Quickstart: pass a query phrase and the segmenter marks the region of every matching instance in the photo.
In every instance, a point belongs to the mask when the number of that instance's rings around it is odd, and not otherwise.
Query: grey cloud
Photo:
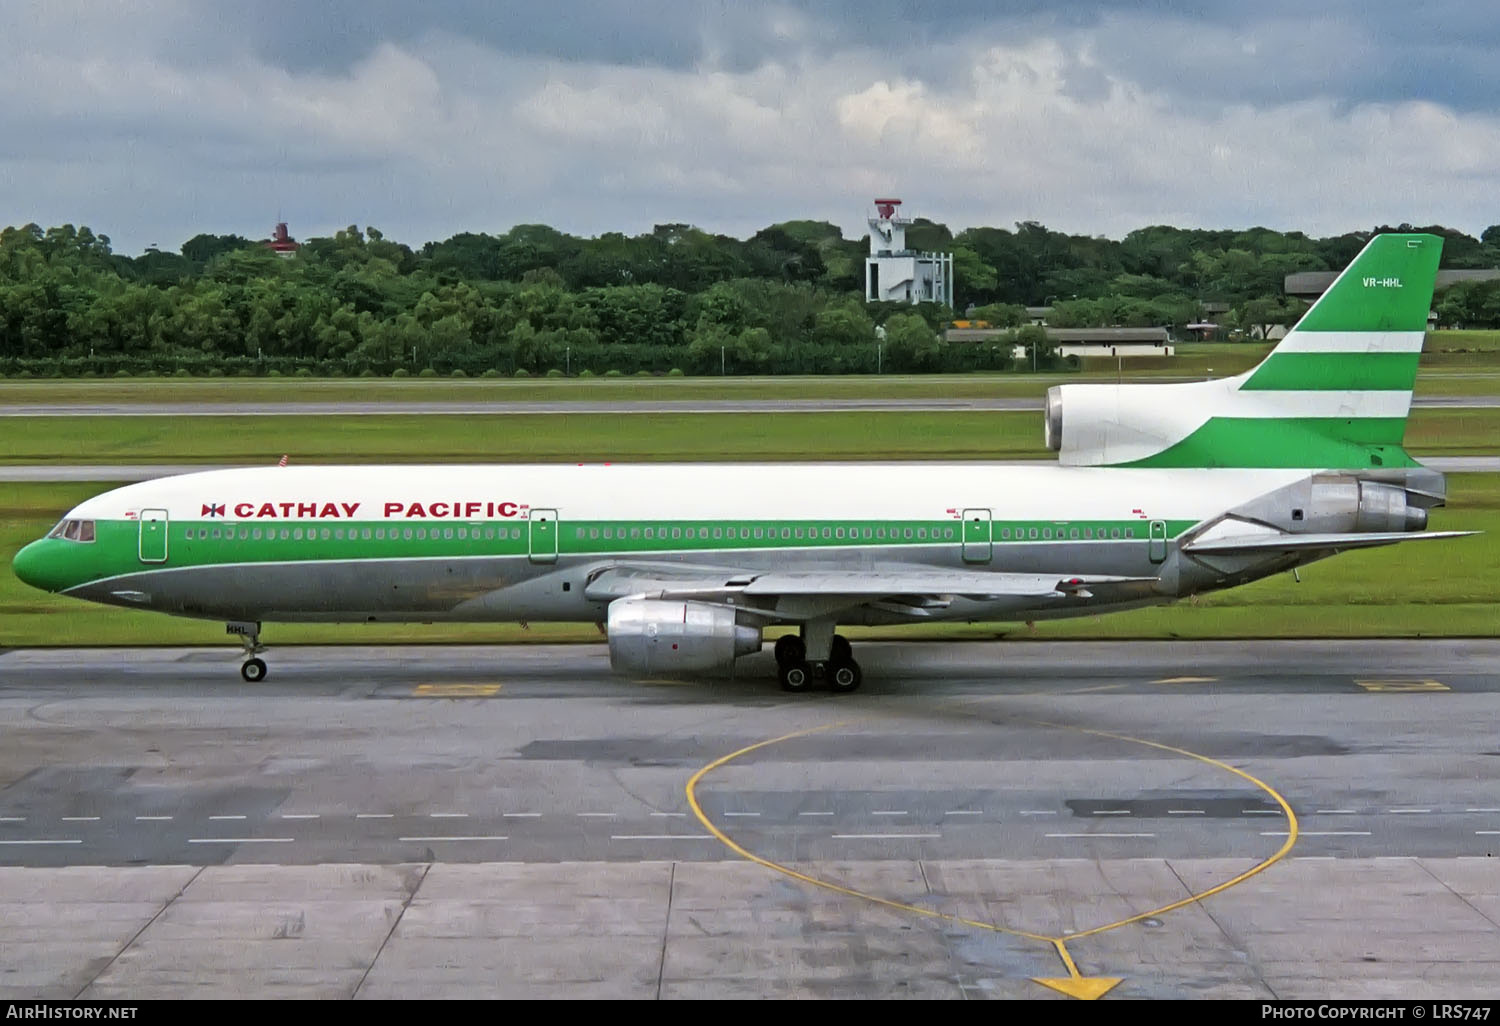
[[[387,0],[209,5],[171,0],[128,12],[82,0],[0,5],[0,57],[13,72],[0,111],[0,176],[8,184],[0,223],[89,223],[132,253],[153,242],[172,247],[201,230],[263,235],[279,211],[301,237],[367,221],[413,245],[464,230],[497,230],[537,220],[585,235],[681,220],[741,236],[784,217],[828,218],[858,236],[867,197],[892,188],[921,213],[961,226],[1035,219],[1065,230],[1118,235],[1146,223],[1278,226],[1330,233],[1379,223],[1446,221],[1476,232],[1492,221],[1500,158],[1487,47],[1495,27],[1455,3],[1418,15],[1392,4],[1329,3],[1315,19],[1294,3],[982,2],[740,5],[731,3],[497,4],[466,0],[410,5]],[[1362,103],[1429,99],[1456,112],[1444,126],[1366,115]],[[1403,131],[1418,140],[1417,165],[1366,170],[1388,159]],[[1023,72],[998,81],[985,56],[994,47]]]

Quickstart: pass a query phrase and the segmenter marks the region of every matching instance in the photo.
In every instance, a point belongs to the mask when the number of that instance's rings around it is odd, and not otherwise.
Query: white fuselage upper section
[[[68,516],[98,520],[126,518],[148,509],[165,510],[171,520],[197,520],[209,515],[226,522],[305,520],[461,522],[468,520],[525,519],[530,508],[553,509],[564,519],[944,519],[965,508],[988,508],[996,519],[1143,519],[1202,520],[1313,473],[1297,469],[1125,469],[991,463],[809,463],[801,464],[466,465],[300,466],[207,471],[133,484],[85,501]]]

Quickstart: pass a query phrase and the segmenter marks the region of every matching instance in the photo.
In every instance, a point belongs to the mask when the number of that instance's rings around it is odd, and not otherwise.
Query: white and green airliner
[[[260,629],[263,622],[584,621],[605,624],[613,668],[630,673],[681,674],[713,670],[760,649],[765,627],[793,625],[774,647],[782,688],[798,692],[819,680],[844,693],[860,686],[861,671],[837,625],[944,621],[1030,621],[1125,609],[1243,584],[1344,550],[1458,533],[1426,531],[1428,509],[1444,503],[1444,477],[1417,464],[1402,445],[1442,242],[1423,233],[1376,236],[1259,367],[1233,378],[1190,383],[1058,385],[1046,396],[1045,433],[1057,464],[921,463],[650,465],[315,466],[223,470],[176,476],[123,487],[85,501],[13,560],[17,577],[39,588],[108,604],[224,621],[245,646],[244,679],[264,678]]]

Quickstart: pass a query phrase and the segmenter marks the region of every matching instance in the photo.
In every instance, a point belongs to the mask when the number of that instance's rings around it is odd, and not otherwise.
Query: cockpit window
[[[80,520],[66,519],[61,521],[48,533],[47,538],[61,538],[67,540],[79,542],[93,542],[95,538],[95,522],[91,520]]]

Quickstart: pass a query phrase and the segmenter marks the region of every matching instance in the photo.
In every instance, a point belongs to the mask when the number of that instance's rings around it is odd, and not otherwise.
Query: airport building
[[[1315,300],[1330,286],[1337,276],[1337,272],[1314,271],[1289,274],[1284,279],[1284,294],[1309,301]],[[1500,280],[1500,269],[1447,269],[1437,271],[1435,291],[1439,292],[1448,287],[1462,282]]]
[[[1106,357],[1111,358],[1172,357],[1175,351],[1169,332],[1163,327],[1128,328],[1114,327],[1088,328],[1045,328],[1047,337],[1061,355],[1088,358]],[[952,343],[981,343],[1010,337],[1010,328],[953,327],[944,332],[945,341]],[[1013,351],[1017,359],[1026,356],[1025,346],[1015,345]]]
[[[876,198],[877,215],[868,219],[870,230],[870,252],[866,262],[866,302],[887,301],[911,303],[938,302],[953,306],[953,254],[917,252],[907,247],[905,233],[911,219],[901,217],[897,209],[903,201],[892,198]]]

